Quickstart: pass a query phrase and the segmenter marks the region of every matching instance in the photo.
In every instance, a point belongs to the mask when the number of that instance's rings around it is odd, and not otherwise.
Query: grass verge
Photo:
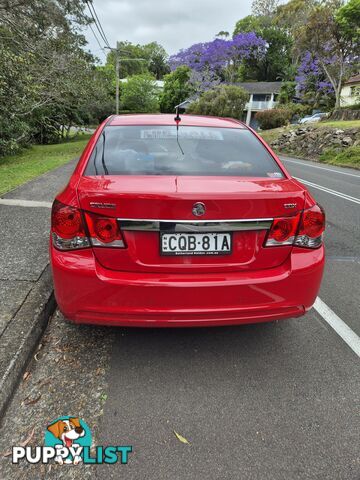
[[[360,120],[338,120],[336,121],[326,120],[314,124],[309,124],[315,126],[320,128],[323,127],[332,127],[347,130],[345,129],[356,128],[360,128]],[[306,124],[304,125],[310,125]]]
[[[34,145],[13,156],[8,156],[0,158],[0,195],[1,195],[26,182],[46,172],[64,164],[79,156],[82,152],[91,135],[86,134],[74,138],[65,143],[49,145]]]
[[[351,146],[340,152],[336,152],[335,150],[331,149],[326,150],[323,154],[320,155],[319,161],[325,163],[339,166],[355,168],[360,169],[360,146]]]

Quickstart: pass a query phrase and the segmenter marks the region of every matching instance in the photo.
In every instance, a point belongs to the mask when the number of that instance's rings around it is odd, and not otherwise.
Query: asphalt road
[[[104,401],[102,418],[96,413],[96,445],[134,445],[127,465],[98,466],[93,473],[96,478],[210,480],[221,479],[282,480],[360,480],[360,429],[359,414],[360,380],[359,358],[353,350],[355,337],[347,336],[347,344],[328,322],[335,320],[335,327],[343,322],[360,336],[360,253],[360,171],[341,169],[293,159],[285,160],[285,165],[294,176],[313,184],[309,189],[327,211],[326,245],[328,260],[319,298],[334,312],[323,316],[314,309],[303,318],[262,325],[198,329],[100,329],[74,326],[62,323],[60,314],[50,324],[42,357],[30,367],[32,375],[15,396],[0,434],[0,445],[16,440],[15,426],[22,425],[22,439],[33,424],[40,425],[39,436],[52,418],[62,414],[79,414],[91,425],[91,407],[99,402],[99,394],[90,380],[92,369],[102,368],[99,378]],[[49,201],[60,181],[69,174],[69,167],[40,179],[41,193],[35,183],[12,192],[11,198]],[[42,379],[51,378],[49,395],[44,394],[37,404],[26,406],[23,401]],[[68,361],[76,362],[76,371],[71,370],[71,379],[76,378],[76,387],[71,387],[67,378]],[[17,477],[7,474],[6,478],[37,478],[38,469],[32,476],[25,467]],[[67,357],[52,360],[62,345]],[[72,469],[71,477],[85,478],[85,472]],[[191,443],[183,444],[175,437],[175,430]],[[92,352],[75,346],[88,344],[90,337]],[[100,359],[106,348],[106,361],[101,364]],[[58,411],[62,405],[66,411]]]
[[[356,480],[360,478],[359,358],[316,311],[312,311],[303,318],[275,324],[216,329],[178,330],[126,330],[116,335],[109,372],[109,392],[98,440],[111,445],[120,441],[134,445],[134,453],[127,468],[121,466],[99,470],[99,478],[122,478],[176,479],[322,479]],[[325,207],[327,215],[326,243],[328,259],[320,297],[353,331],[360,335],[360,231],[360,172],[290,159],[284,163],[293,175],[317,185],[358,198],[358,203],[314,187],[309,187],[315,198]],[[173,434],[173,430],[187,438],[192,445],[180,444]]]

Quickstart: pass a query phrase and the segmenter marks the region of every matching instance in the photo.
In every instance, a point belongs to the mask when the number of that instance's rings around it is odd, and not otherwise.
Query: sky
[[[93,0],[96,12],[111,46],[115,46],[117,40],[127,40],[133,43],[145,44],[156,41],[164,47],[170,55],[181,49],[199,42],[211,41],[220,30],[228,31],[232,34],[236,21],[250,14],[252,0],[116,0]],[[89,43],[88,47],[103,63],[105,58],[90,29],[84,32]]]

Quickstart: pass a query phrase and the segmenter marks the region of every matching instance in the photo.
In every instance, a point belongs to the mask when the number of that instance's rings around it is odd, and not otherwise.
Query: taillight
[[[85,212],[85,218],[89,233],[91,244],[95,246],[102,246],[115,247],[122,248],[126,246],[119,228],[117,220],[115,218],[107,217],[87,212]]]
[[[51,222],[51,227],[53,243],[55,247],[61,250],[68,250],[89,247],[90,244],[85,232],[82,217],[80,210],[74,207],[63,204],[55,199],[52,209]]]
[[[125,244],[116,219],[82,211],[74,207],[63,204],[55,199],[52,210],[51,221],[51,226],[53,245],[60,250],[70,250],[90,247],[91,245],[124,248]]]
[[[299,213],[293,217],[289,217],[275,218],[272,225],[266,240],[265,246],[271,246],[294,245],[307,248],[317,248],[322,244],[323,234],[325,227],[325,214],[322,208],[317,204],[314,206]]]
[[[310,248],[315,248],[319,247],[322,243],[323,235],[325,228],[325,213],[320,205],[316,204],[311,208],[303,211],[298,233],[295,240],[294,245]]]
[[[266,246],[272,246],[293,245],[298,226],[300,217],[300,213],[295,216],[289,217],[275,218],[272,225],[266,240]]]

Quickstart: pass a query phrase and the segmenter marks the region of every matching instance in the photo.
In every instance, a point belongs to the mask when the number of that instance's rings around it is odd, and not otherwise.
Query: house
[[[199,98],[199,95],[195,95],[185,100],[175,107],[180,109],[180,111],[184,111],[186,112],[190,105]]]
[[[255,118],[256,112],[261,111],[268,110],[276,107],[277,103],[277,97],[281,89],[282,82],[243,82],[234,84],[241,87],[250,94],[250,98],[245,108],[243,121],[244,121],[253,128],[257,128],[257,122]],[[181,109],[187,110],[190,104],[196,100],[199,96],[194,96],[187,99],[177,106]]]
[[[360,103],[360,73],[348,79],[342,88],[340,96],[340,103],[341,107],[345,107],[354,105]]]
[[[241,87],[249,93],[250,97],[249,101],[246,105],[244,115],[244,122],[254,128],[258,126],[255,117],[256,112],[272,109],[276,107],[278,94],[279,94],[282,82],[244,82],[235,84],[240,87]]]

